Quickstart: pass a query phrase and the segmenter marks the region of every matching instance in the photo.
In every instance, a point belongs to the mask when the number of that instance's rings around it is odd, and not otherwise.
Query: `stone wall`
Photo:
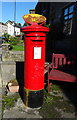
[[[3,51],[2,54],[2,63],[0,64],[1,70],[1,80],[2,80],[0,84],[2,83],[3,86],[7,85],[7,83],[11,80],[15,80],[17,76],[16,73],[17,75],[16,70],[17,69],[16,66],[17,62],[21,62],[20,63],[24,62],[24,51]],[[20,67],[19,71],[20,71],[21,67]]]
[[[2,54],[2,59],[3,63],[5,61],[14,61],[12,62],[17,61],[23,61],[24,59],[24,51],[3,51]]]
[[[2,62],[1,67],[2,76],[1,74],[2,80],[3,87],[5,85],[7,85],[7,83],[11,80],[15,80],[16,78],[16,64],[17,63],[13,62],[8,61],[10,62],[5,61],[7,62]]]
[[[0,63],[0,87],[2,87],[2,82],[1,71],[1,61]]]

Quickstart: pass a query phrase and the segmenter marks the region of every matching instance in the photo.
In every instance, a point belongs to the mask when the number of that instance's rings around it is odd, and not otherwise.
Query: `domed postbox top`
[[[22,18],[24,19],[24,21],[31,24],[36,23],[41,23],[45,21],[46,21],[46,17],[38,14],[26,14],[28,15],[24,15]]]
[[[49,28],[42,26],[40,25],[43,25],[46,21],[46,17],[38,14],[26,14],[28,15],[24,15],[23,18],[26,23],[30,24],[31,25],[21,28],[21,32],[25,32],[25,33],[29,32],[33,32],[31,31],[36,32],[48,32],[49,30]],[[39,26],[38,24],[39,22]]]

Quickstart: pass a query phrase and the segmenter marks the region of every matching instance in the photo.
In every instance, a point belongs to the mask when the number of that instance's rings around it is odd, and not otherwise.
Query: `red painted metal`
[[[25,20],[25,22],[31,25],[37,25],[37,23],[31,23]],[[43,22],[38,25],[42,25],[47,21],[43,21]]]
[[[53,52],[52,57],[52,62],[49,66],[48,69],[48,93],[50,90],[50,80],[67,81],[65,82],[77,82],[77,56],[76,55],[72,55],[58,54],[54,54]],[[50,69],[49,71],[50,67],[52,67],[51,71]]]
[[[25,27],[24,27],[20,30],[25,33],[25,51],[24,62],[25,60],[24,65],[24,87],[25,89],[34,90],[40,90],[44,88],[44,71],[45,55],[45,45],[46,37],[46,33],[47,31],[48,33],[49,29],[40,25],[36,24],[32,24],[32,25]],[[38,55],[39,57],[40,58],[35,58],[35,56],[38,56],[35,54],[38,54]],[[37,49],[38,51],[38,53],[37,53]]]
[[[71,82],[75,82],[76,81],[76,77],[74,75],[67,73],[64,72],[59,70],[51,70],[51,71],[48,78],[53,80],[66,81]]]

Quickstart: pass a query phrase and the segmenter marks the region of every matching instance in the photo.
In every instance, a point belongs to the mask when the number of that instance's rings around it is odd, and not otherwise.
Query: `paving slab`
[[[15,107],[13,107],[8,110],[6,110],[8,109],[4,110],[3,118],[42,118],[42,116],[40,116],[38,111],[37,110],[39,109],[34,109],[26,107],[22,102],[23,101],[19,98],[16,104],[15,103]]]
[[[1,120],[2,116],[2,88],[0,88],[0,120]]]

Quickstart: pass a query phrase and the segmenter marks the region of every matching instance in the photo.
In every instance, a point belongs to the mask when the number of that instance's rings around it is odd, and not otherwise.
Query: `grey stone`
[[[4,110],[3,118],[41,118],[43,117],[39,115],[38,109],[33,109],[25,106],[20,98],[19,98],[15,105],[15,107],[11,108],[9,109],[11,110]]]
[[[2,95],[6,95],[7,93],[7,88],[6,87],[2,87]]]
[[[2,49],[5,50],[9,50],[9,48],[10,44],[6,43],[3,43],[2,45]]]
[[[32,113],[29,113],[21,111],[17,108],[12,108],[12,109],[5,111],[3,118],[42,118],[40,115],[36,115]]]
[[[1,120],[2,116],[2,88],[0,88],[0,120]]]
[[[8,51],[2,50],[2,62],[0,64],[0,74],[1,72],[0,77],[0,86],[3,86],[1,85],[6,86],[9,81],[12,80],[16,79],[16,60],[18,62],[22,61],[20,62],[24,61],[24,51]]]
[[[7,83],[11,80],[17,79],[16,78],[16,63],[14,62],[2,62],[1,67],[2,74],[1,72],[2,76],[1,74],[2,78],[2,83],[3,85],[7,85]]]
[[[24,51],[3,51],[2,54],[2,60],[5,61],[23,61],[24,59]]]
[[[56,110],[59,112],[60,112],[61,116],[61,118],[72,118],[70,119],[75,118],[75,112],[71,113],[72,112],[65,112],[61,109],[58,109],[56,106],[55,109]]]

